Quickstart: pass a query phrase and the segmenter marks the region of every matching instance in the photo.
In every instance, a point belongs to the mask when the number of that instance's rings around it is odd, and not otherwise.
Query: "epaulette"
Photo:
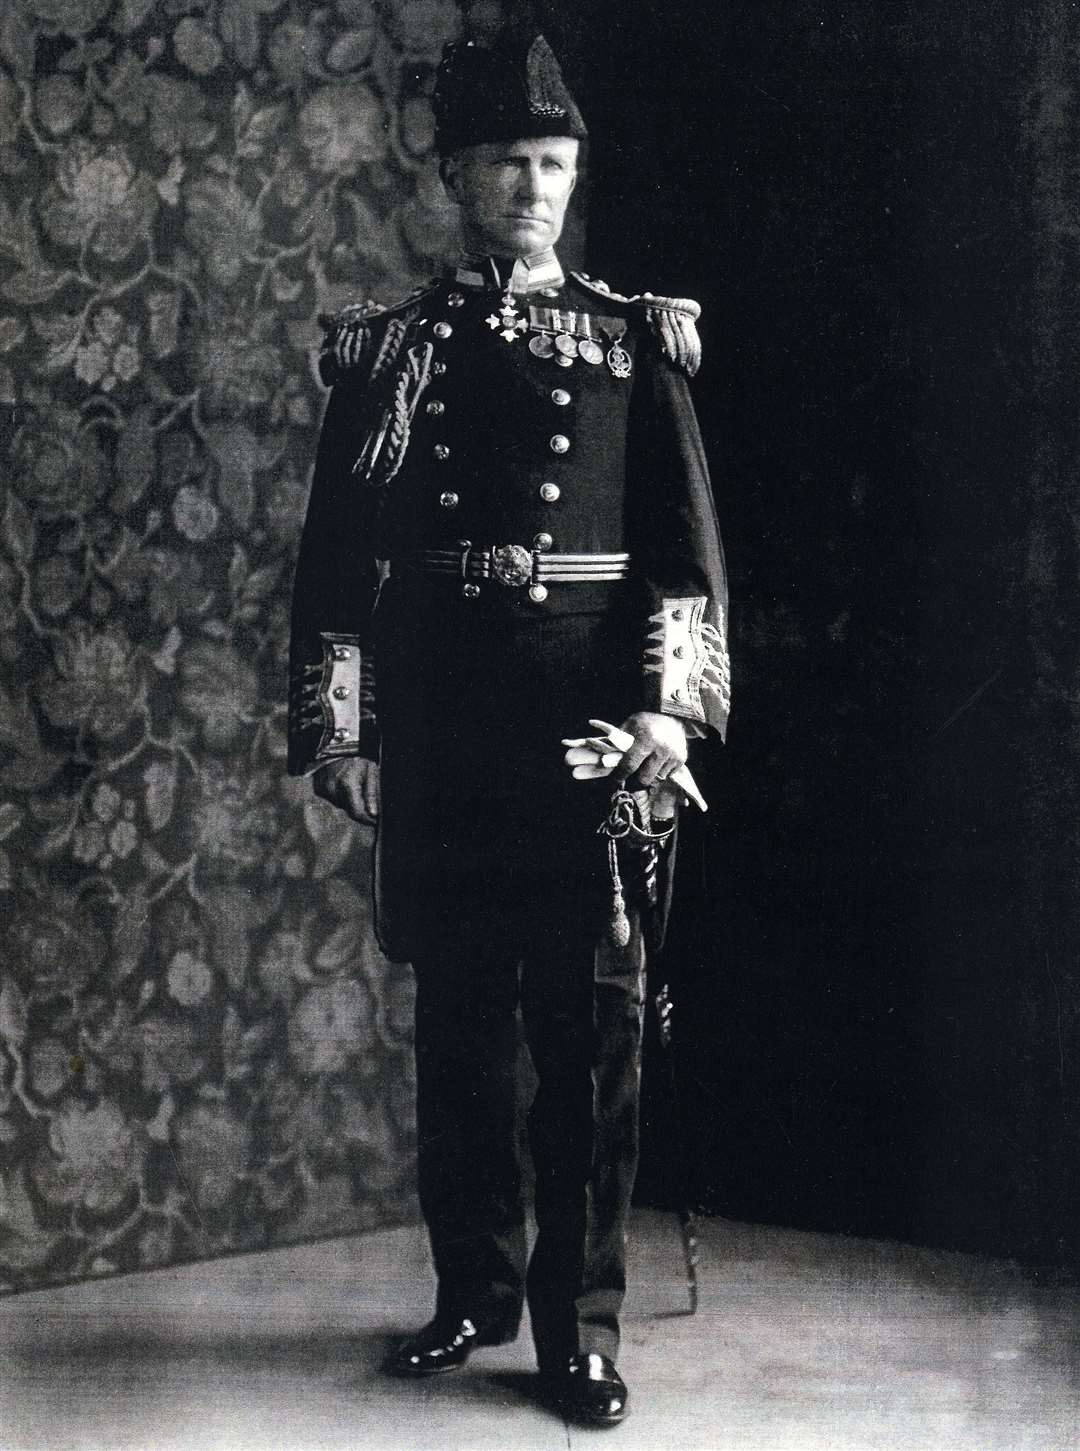
[[[349,304],[333,314],[319,314],[318,321],[324,332],[319,359],[319,372],[324,384],[329,388],[344,375],[370,360],[374,322],[385,319],[391,324],[403,312],[407,313],[420,298],[433,290],[438,284],[433,282],[415,289],[397,303],[387,306],[372,300]],[[390,328],[391,333],[398,333],[398,329]],[[395,341],[400,343],[400,333]]]
[[[616,293],[604,282],[580,272],[574,272],[570,275],[583,287],[606,299],[644,310],[647,322],[659,341],[664,355],[692,377],[700,367],[702,352],[700,338],[696,324],[701,312],[700,305],[692,299],[655,296],[649,292],[627,296]]]

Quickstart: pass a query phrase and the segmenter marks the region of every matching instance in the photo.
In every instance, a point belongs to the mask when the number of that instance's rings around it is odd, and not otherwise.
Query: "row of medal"
[[[630,377],[632,365],[631,358],[618,337],[608,330],[612,341],[607,353],[593,335],[593,319],[587,314],[529,305],[529,323],[519,316],[515,297],[508,291],[502,298],[498,313],[493,312],[485,321],[507,343],[514,343],[523,332],[530,331],[529,350],[539,358],[552,358],[560,367],[570,367],[578,356],[588,363],[597,365],[606,360],[611,373],[618,378]]]
[[[530,306],[530,330],[529,349],[536,357],[553,359],[558,366],[569,367],[579,357],[588,364],[598,365],[605,361],[613,375],[618,378],[629,377],[632,365],[630,356],[617,337],[613,337],[607,353],[593,335],[592,318],[587,314]]]
[[[539,331],[529,338],[529,350],[538,358],[553,358],[556,364],[563,367],[570,367],[578,356],[589,364],[598,365],[606,360],[611,373],[618,378],[628,377],[631,372],[631,357],[618,341],[614,342],[605,354],[603,347],[591,337],[577,338],[567,333],[553,334]]]

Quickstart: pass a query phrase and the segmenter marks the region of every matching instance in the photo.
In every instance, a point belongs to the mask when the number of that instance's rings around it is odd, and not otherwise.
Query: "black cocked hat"
[[[508,31],[488,48],[471,41],[447,44],[437,73],[433,102],[436,124],[436,148],[445,157],[468,145],[540,137],[586,138],[585,122],[563,78],[559,63],[543,35]]]

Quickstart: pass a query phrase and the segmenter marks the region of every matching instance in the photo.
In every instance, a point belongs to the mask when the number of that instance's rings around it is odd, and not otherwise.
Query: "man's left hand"
[[[624,783],[633,777],[633,785],[647,788],[657,781],[664,780],[686,762],[688,753],[685,729],[678,718],[650,711],[641,711],[633,714],[622,723],[622,729],[634,737],[633,744],[627,749],[614,773],[616,780]]]

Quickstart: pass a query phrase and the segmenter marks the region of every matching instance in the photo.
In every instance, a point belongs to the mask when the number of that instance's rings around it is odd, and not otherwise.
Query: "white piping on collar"
[[[452,270],[453,280],[459,285],[477,288],[494,286],[515,293],[526,293],[547,287],[561,288],[565,281],[565,275],[554,250],[533,257],[516,259],[508,281],[504,283],[496,259],[491,256],[479,257],[465,253]]]

